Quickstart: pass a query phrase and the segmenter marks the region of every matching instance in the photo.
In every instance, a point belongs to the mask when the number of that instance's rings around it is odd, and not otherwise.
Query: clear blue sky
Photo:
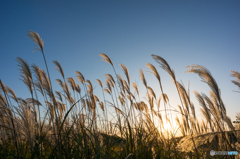
[[[145,64],[149,62],[158,68],[162,80],[163,88],[170,98],[171,104],[175,107],[180,103],[176,90],[168,74],[158,67],[157,63],[151,58],[151,54],[156,54],[166,59],[175,72],[178,81],[182,80],[186,87],[189,80],[191,92],[195,89],[208,95],[209,89],[205,83],[201,82],[199,77],[195,74],[190,74],[184,73],[186,66],[193,64],[203,65],[209,69],[216,80],[222,92],[222,98],[226,106],[227,113],[234,121],[236,112],[240,112],[239,102],[240,103],[239,93],[232,92],[239,88],[230,82],[235,78],[230,77],[230,70],[240,71],[240,0],[208,0],[195,1],[190,0],[174,1],[128,1],[124,0],[106,1],[42,1],[38,0],[34,1],[20,1],[2,0],[0,3],[0,45],[1,49],[0,68],[0,79],[15,91],[17,96],[25,98],[30,97],[28,90],[20,79],[20,73],[17,66],[16,57],[20,57],[26,60],[30,64],[34,63],[44,69],[46,68],[40,52],[36,51],[32,53],[35,44],[27,37],[28,32],[32,30],[38,33],[44,42],[44,48],[52,79],[61,78],[60,74],[54,69],[53,60],[58,60],[61,64],[65,72],[66,77],[75,77],[75,70],[79,71],[96,86],[96,95],[101,90],[97,84],[96,79],[101,79],[104,83],[105,79],[104,74],[114,74],[109,64],[102,62],[99,53],[105,53],[111,58],[118,72],[123,74],[119,65],[121,63],[128,67],[131,78],[131,82],[136,82],[139,86],[142,96],[146,92],[139,77],[139,68],[143,69],[149,85],[158,93],[160,93],[159,87],[157,81],[152,74],[148,73]],[[192,93],[191,98],[195,105],[197,114],[200,114],[199,105]],[[55,81],[53,81],[55,89],[59,90]],[[100,99],[103,94],[99,94]]]

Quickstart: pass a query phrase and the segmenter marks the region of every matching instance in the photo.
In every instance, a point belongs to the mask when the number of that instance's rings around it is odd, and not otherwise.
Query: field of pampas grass
[[[205,119],[201,121],[197,118],[194,105],[190,99],[189,93],[182,84],[177,81],[174,71],[165,59],[157,55],[151,55],[157,64],[170,75],[175,86],[181,103],[178,107],[179,116],[173,118],[171,112],[168,96],[161,82],[161,78],[156,68],[153,64],[147,63],[146,66],[155,77],[159,84],[158,88],[161,92],[161,96],[157,97],[154,89],[148,86],[147,78],[142,70],[139,70],[140,78],[146,89],[146,97],[139,97],[139,92],[138,85],[130,80],[130,75],[126,66],[121,64],[123,75],[116,72],[115,66],[111,59],[105,53],[99,54],[103,61],[109,63],[109,67],[112,67],[114,74],[105,74],[106,81],[97,80],[98,86],[102,89],[103,99],[94,94],[94,87],[91,81],[86,79],[80,71],[75,71],[76,77],[70,77],[66,78],[61,64],[57,61],[53,61],[55,68],[63,78],[59,79],[52,79],[46,62],[43,41],[36,32],[30,31],[28,37],[37,44],[36,50],[40,51],[43,56],[43,61],[47,68],[40,68],[34,64],[31,67],[26,61],[19,57],[17,59],[19,69],[21,73],[21,79],[28,89],[30,93],[29,98],[24,99],[16,95],[12,89],[0,81],[0,158],[5,159],[9,158],[50,159],[65,159],[69,158],[98,159],[159,159],[212,158],[222,158],[225,156],[210,156],[210,150],[221,151],[239,151],[239,127],[234,127],[231,120],[227,115],[226,108],[220,94],[220,88],[208,69],[203,66],[197,65],[192,65],[187,67],[187,72],[196,74],[210,87],[210,96],[194,91],[196,97],[200,106],[200,110]],[[164,127],[163,117],[171,122],[170,118],[175,119],[182,136],[176,138],[173,132],[169,131],[167,137],[161,130],[155,122],[160,123],[160,127]],[[232,71],[232,76],[238,79],[232,82],[240,88],[240,73],[236,71]],[[114,110],[116,114],[114,122],[109,119],[109,108]],[[52,85],[53,82],[57,82],[60,86],[61,90],[53,90]],[[106,101],[105,96],[110,96],[113,101]],[[40,108],[45,110],[45,114],[41,114]],[[227,156],[227,158],[234,158],[238,156]],[[160,107],[161,100],[164,105]],[[169,115],[165,117],[162,112]],[[42,102],[38,99],[44,99]]]

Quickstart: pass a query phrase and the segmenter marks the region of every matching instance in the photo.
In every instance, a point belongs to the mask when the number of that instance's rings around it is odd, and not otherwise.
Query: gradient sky
[[[197,1],[184,0],[180,1],[128,1],[124,0],[80,1],[18,1],[4,0],[0,2],[0,18],[1,22],[0,37],[1,56],[0,61],[0,79],[7,85],[12,88],[19,97],[25,98],[30,97],[30,94],[20,78],[20,72],[17,65],[16,57],[20,57],[27,61],[30,65],[34,63],[45,70],[45,67],[42,55],[39,51],[32,52],[36,45],[26,36],[30,30],[37,32],[44,41],[44,48],[52,80],[54,79],[61,78],[60,74],[54,69],[53,60],[58,60],[61,64],[64,70],[66,77],[75,77],[75,70],[79,71],[96,86],[95,91],[101,99],[100,88],[95,79],[105,80],[104,74],[110,73],[114,73],[109,63],[102,62],[99,53],[105,53],[111,58],[118,72],[125,77],[121,70],[120,63],[126,65],[129,70],[131,82],[137,82],[142,96],[146,93],[142,83],[139,77],[139,68],[143,68],[148,84],[160,95],[159,85],[153,75],[147,72],[146,63],[150,63],[156,66],[160,74],[164,90],[169,97],[172,106],[175,107],[180,103],[178,95],[169,75],[161,69],[155,61],[151,58],[151,54],[155,54],[160,56],[167,60],[169,64],[175,72],[178,81],[182,80],[186,88],[190,80],[190,91],[197,90],[208,95],[209,87],[195,74],[184,73],[186,65],[197,64],[202,65],[209,69],[216,80],[221,90],[222,98],[227,110],[227,113],[233,121],[237,112],[240,112],[240,94],[232,91],[239,89],[230,81],[235,79],[230,76],[230,70],[240,71],[240,0],[213,0],[209,1],[205,0]],[[197,115],[201,116],[199,109],[200,107],[192,92],[191,98],[196,108]],[[59,90],[55,80],[52,88]]]

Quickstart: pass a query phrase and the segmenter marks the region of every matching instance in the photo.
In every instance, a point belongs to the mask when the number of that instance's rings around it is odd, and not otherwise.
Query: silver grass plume
[[[7,108],[7,102],[5,98],[1,93],[0,95],[0,105],[2,108],[3,109]]]
[[[105,77],[109,79],[115,84],[115,81],[111,74],[106,74],[103,76],[107,76]]]
[[[239,82],[240,82],[240,73],[236,71],[230,70],[232,72],[231,76],[234,77],[236,77]]]
[[[225,114],[226,116],[226,112],[223,111],[220,106],[215,93],[213,91],[209,91],[211,101],[212,101],[214,105],[217,109],[220,115],[222,120],[223,120],[224,116]]]
[[[18,65],[20,68],[19,69],[21,73],[21,75],[20,76],[24,79],[21,79],[26,85],[29,89],[29,90],[31,93],[31,95],[33,91],[32,80],[32,75],[30,67],[26,61],[19,57],[17,57],[17,62],[19,63]]]
[[[127,95],[128,100],[131,101],[131,99],[129,95]]]
[[[135,96],[130,92],[131,99],[132,97],[135,101],[136,100]]]
[[[28,88],[32,95],[33,92],[32,81],[30,77],[28,75],[27,77],[22,74],[20,76],[24,79],[19,79],[24,82],[24,83]]]
[[[116,111],[117,112],[123,115],[123,112],[118,108],[114,106],[114,107]]]
[[[86,102],[82,97],[81,102],[82,106],[86,109]]]
[[[126,66],[122,64],[119,65],[121,66],[124,73],[127,79],[129,86],[130,84],[130,76],[128,70]]]
[[[229,128],[233,131],[235,132],[234,133],[236,136],[236,132],[233,130],[235,130],[234,126],[233,125],[230,117],[229,116],[225,116],[224,120],[227,124]]]
[[[119,98],[121,105],[124,105],[125,101],[121,96],[117,97]]]
[[[159,74],[156,69],[155,66],[151,65],[153,64],[147,63],[146,62],[146,66],[153,72],[147,71],[153,74],[157,79],[159,82],[160,83],[161,83],[161,79]]]
[[[31,78],[29,79],[32,79],[32,75],[31,70],[29,65],[26,61],[19,57],[17,57],[17,61],[19,64],[17,65],[21,68],[19,69],[24,76],[29,77]]]
[[[124,87],[125,90],[128,94],[130,91],[129,86],[127,82],[125,82],[127,81],[123,79]]]
[[[112,90],[111,86],[110,81],[106,81],[106,85],[109,91],[112,92]]]
[[[0,88],[3,92],[3,93],[7,94],[7,90],[6,87],[2,81],[0,79]]]
[[[191,102],[190,105],[191,110],[194,118],[196,121],[196,116],[194,104]]]
[[[140,78],[142,81],[145,87],[147,88],[147,83],[143,72],[141,68],[140,70],[139,68]]]
[[[120,94],[122,97],[123,98],[125,98],[125,96],[121,91]]]
[[[132,82],[132,85],[134,89],[138,95],[139,97],[139,93],[138,88],[136,84],[137,83]]]
[[[76,89],[76,84],[75,80],[71,77],[67,78],[67,80],[71,87],[74,92]]]
[[[80,94],[81,93],[81,89],[79,84],[76,84],[75,90]]]
[[[65,87],[63,82],[61,81],[63,80],[57,79],[56,78],[56,82],[61,86],[64,91],[65,89]]]
[[[117,76],[119,84],[120,87],[123,92],[125,93],[124,84],[124,82],[122,81],[124,81],[121,75],[122,74],[118,74]]]
[[[103,85],[101,81],[102,80],[97,79],[96,80],[101,87],[103,87]]]
[[[59,71],[59,72],[62,76],[64,80],[65,78],[64,71],[63,70],[60,63],[56,60],[52,62],[55,64],[55,70]]]
[[[29,34],[27,36],[38,45],[36,47],[33,51],[34,52],[35,50],[39,50],[41,53],[42,51],[42,53],[44,60],[48,75],[49,78],[50,90],[48,93],[51,98],[53,97],[53,91],[50,78],[50,74],[49,73],[47,64],[43,49],[43,42],[38,33],[31,31],[29,31]],[[56,104],[54,100],[55,99],[52,99],[54,103],[55,104]]]
[[[160,109],[160,104],[162,97],[161,95],[158,99],[157,104],[158,109]]]
[[[214,93],[215,94],[217,98],[221,109],[225,112],[226,112],[226,110],[221,98],[221,95],[220,90],[215,80],[212,76],[209,70],[203,66],[199,65],[190,65],[192,66],[187,66],[186,69],[187,71],[186,72],[190,73],[194,73],[198,74],[200,78],[201,78],[204,83],[208,84],[208,85]]]
[[[184,106],[186,107],[188,113],[189,111],[189,107],[191,104],[190,105],[191,102],[189,98],[189,97],[188,93],[187,93],[185,88],[182,84],[177,81],[175,82],[176,84],[176,86],[181,100]]]
[[[179,104],[178,106],[179,110],[182,116],[184,116],[184,114],[181,106]]]
[[[110,64],[114,67],[114,66],[111,60],[106,54],[102,53],[98,55],[100,56],[104,59],[101,60],[104,61]]]
[[[33,41],[37,44],[36,49],[33,50],[33,52],[36,50],[38,50],[42,52],[43,54],[43,42],[38,33],[37,33],[33,31],[29,31],[29,34],[27,36]]]
[[[56,96],[62,103],[63,101],[62,96],[60,92],[56,91],[55,92]]]
[[[161,113],[159,113],[161,112],[157,113],[157,115],[160,120],[162,127],[163,125],[163,121]]]
[[[166,60],[161,57],[157,55],[151,55],[153,59],[155,59],[156,62],[160,64],[160,67],[164,69],[172,78],[175,82],[176,80],[174,70],[173,71],[169,65]]]
[[[148,88],[150,95],[154,97],[155,101],[156,100],[156,96],[153,90],[150,86],[146,87]]]
[[[16,95],[14,91],[12,90],[14,89],[12,89],[6,85],[6,89],[10,97],[13,99],[17,102],[18,102],[17,96]]]
[[[231,69],[232,74],[231,75],[232,77],[236,77],[237,80],[232,80],[232,83],[238,86],[240,90],[240,73],[236,71],[232,71]]]
[[[43,96],[44,96],[44,92],[42,87],[42,83],[41,85],[38,81],[38,83],[34,83],[35,87],[36,85],[36,90],[40,92],[42,95]]]
[[[86,80],[86,83],[88,83],[87,88],[88,86],[88,91],[91,95],[93,92],[93,87],[90,81],[91,80]]]
[[[207,95],[202,93],[202,97],[204,98],[207,103],[210,110],[210,111],[215,118],[217,122],[221,122],[221,120],[219,112],[216,105],[214,105],[214,103],[209,99],[211,98],[207,97]]]
[[[85,81],[85,80],[84,76],[78,71],[75,71],[76,77],[80,83],[81,82],[83,85]]]
[[[26,98],[25,100],[29,105],[33,105],[34,103],[38,105],[42,105],[39,101],[33,98]]]
[[[211,122],[212,124],[211,120],[212,121],[211,116],[210,112],[211,113],[206,104],[203,97],[197,92],[199,91],[194,91],[194,93],[200,105],[200,107],[201,105],[203,109],[200,109],[203,115],[204,115],[210,126],[212,129],[212,125]]]
[[[165,103],[166,103],[170,100],[169,99],[167,95],[168,94],[162,93],[161,95],[163,98]]]
[[[51,98],[53,96],[51,90],[51,84],[49,79],[47,75],[44,70],[40,70],[43,78],[43,85],[42,86],[45,91],[46,91],[47,95]]]
[[[113,81],[109,79],[108,80],[112,88],[114,88],[115,85]]]
[[[100,101],[98,97],[95,95],[93,95],[95,103],[96,102],[98,101],[99,102]]]
[[[103,112],[104,110],[104,103],[103,102],[99,102],[99,105],[102,110]]]
[[[34,64],[31,66],[35,75],[35,77],[40,84],[42,85],[43,83],[43,78],[42,80],[43,76],[42,78],[41,68]]]
[[[103,89],[103,91],[109,94],[110,96],[111,94],[111,92],[107,89]]]

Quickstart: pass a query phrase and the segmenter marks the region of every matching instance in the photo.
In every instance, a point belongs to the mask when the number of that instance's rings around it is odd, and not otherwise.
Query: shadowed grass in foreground
[[[114,65],[110,58],[105,54],[100,54],[102,60],[110,64],[113,69],[114,75],[106,74],[105,89],[102,82],[98,78],[97,81],[102,90],[103,99],[98,98],[94,93],[93,85],[90,80],[85,79],[81,72],[75,70],[77,83],[73,77],[66,78],[63,69],[58,61],[53,61],[62,78],[55,81],[60,85],[61,90],[55,91],[53,90],[43,49],[43,42],[37,33],[30,31],[29,36],[37,45],[37,49],[42,53],[47,72],[35,65],[29,66],[27,62],[18,57],[17,60],[21,75],[21,79],[27,87],[31,96],[25,99],[17,96],[12,89],[0,81],[0,134],[1,138],[0,149],[0,158],[57,158],[61,159],[70,158],[83,158],[88,159],[97,158],[118,159],[133,158],[137,159],[156,158],[208,158],[210,149],[214,147],[214,150],[219,151],[236,150],[235,143],[233,144],[233,137],[236,142],[239,137],[239,132],[235,130],[230,119],[227,115],[225,106],[222,100],[218,86],[211,74],[205,67],[198,65],[187,66],[187,72],[198,74],[203,81],[210,87],[210,96],[194,91],[197,99],[201,107],[200,109],[205,119],[200,122],[196,117],[194,104],[190,101],[189,92],[182,84],[178,82],[172,69],[165,59],[157,55],[152,55],[153,59],[170,75],[176,88],[181,102],[178,106],[179,110],[171,110],[168,97],[164,92],[165,89],[161,82],[161,78],[157,70],[154,65],[147,63],[146,65],[158,81],[161,92],[161,96],[157,97],[154,90],[148,85],[147,80],[142,70],[140,69],[140,77],[147,93],[146,97],[140,97],[137,85],[130,81],[130,76],[127,68],[124,64],[120,64],[126,80],[122,76],[116,72]],[[175,119],[182,136],[178,138],[174,137],[174,131],[169,130],[166,136],[163,131],[164,125],[163,119],[171,123],[173,116],[172,111],[178,112],[180,117],[176,116]],[[239,81],[233,81],[233,83],[240,87],[240,75],[237,71],[232,71],[233,75]],[[181,149],[188,144],[191,145],[191,151]],[[40,108],[45,110],[44,114],[40,114]],[[199,139],[201,135],[204,140],[203,144]],[[230,137],[226,131],[230,130],[232,133]],[[106,95],[110,97],[111,101],[105,99]],[[109,116],[113,116],[113,121],[109,121]],[[116,115],[112,115],[111,110],[114,110]],[[164,107],[160,106],[162,100]],[[206,144],[211,146],[200,146]],[[217,155],[212,158],[219,158]]]

